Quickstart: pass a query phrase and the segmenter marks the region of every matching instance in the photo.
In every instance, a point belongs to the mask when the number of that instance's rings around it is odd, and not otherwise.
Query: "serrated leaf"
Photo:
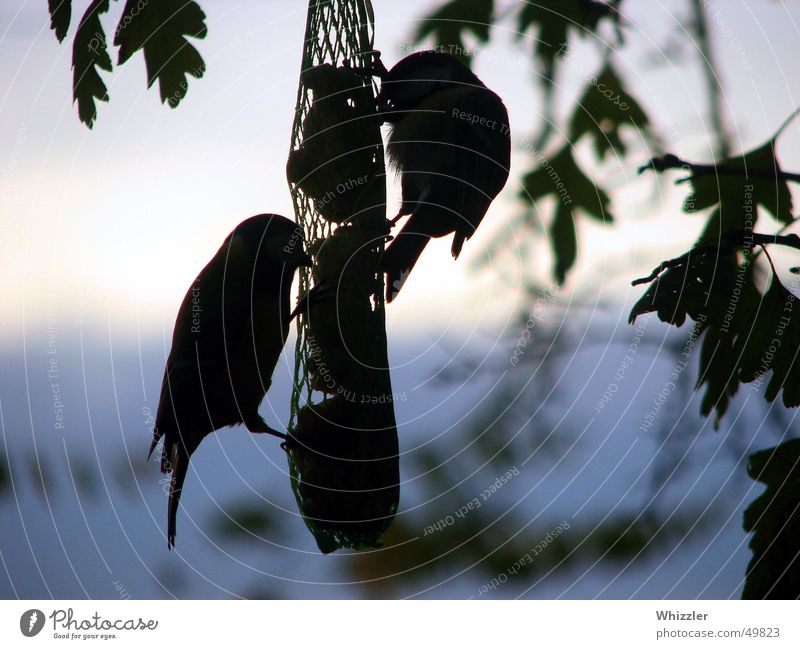
[[[574,0],[567,2],[560,0],[540,0],[536,2],[524,2],[517,18],[517,39],[521,38],[530,30],[536,31],[536,41],[533,54],[535,60],[539,63],[541,71],[546,72],[552,70],[556,58],[564,54],[568,40],[568,32],[571,28],[577,30],[582,37],[589,33],[594,33],[601,18],[612,15],[612,11],[607,4],[593,0]]]
[[[98,16],[108,11],[109,0],[93,0],[82,17],[74,38],[72,63],[73,75],[73,99],[78,103],[79,119],[91,129],[97,116],[95,100],[108,101],[107,89],[96,68],[112,71],[112,63],[107,51],[106,36]]]
[[[660,320],[679,327],[683,325],[687,317],[699,324],[698,334],[704,333],[700,349],[699,375],[696,389],[706,386],[700,409],[704,416],[716,410],[715,427],[719,423],[740,384],[757,382],[753,389],[760,388],[767,374],[772,373],[764,391],[765,401],[772,402],[782,390],[785,407],[800,406],[800,316],[797,298],[783,286],[777,276],[773,274],[769,287],[763,294],[755,286],[752,263],[737,265],[731,249],[724,255],[702,248],[672,261],[669,268],[657,277],[631,311],[629,322],[633,322],[638,315],[655,311]]]
[[[739,384],[736,378],[736,367],[734,353],[734,337],[727,332],[715,327],[707,327],[700,348],[698,379],[694,389],[699,390],[701,386],[705,385],[705,390],[701,403],[701,414],[706,417],[716,410],[714,425],[717,428],[723,415],[727,410],[730,400],[738,390]]]
[[[415,42],[419,42],[430,36],[439,50],[457,57],[465,63],[469,64],[470,58],[464,39],[464,33],[472,33],[479,42],[484,43],[488,41],[494,6],[493,0],[451,0],[423,19],[414,37]]]
[[[785,224],[792,223],[793,202],[787,181],[778,177],[781,169],[775,155],[775,142],[773,138],[763,145],[743,155],[717,161],[713,166],[723,168],[724,172],[694,174],[687,179],[694,190],[684,203],[684,211],[691,213],[713,207],[717,207],[700,239],[714,239],[731,228],[740,229],[752,228],[755,221],[757,206],[765,209],[778,221]]]
[[[786,407],[797,407],[800,403],[797,399],[797,387],[800,382],[800,360],[797,355],[800,348],[800,316],[797,298],[782,285],[777,276],[773,275],[769,288],[764,295],[759,315],[754,315],[752,331],[752,341],[748,341],[749,350],[743,349],[739,380],[744,383],[749,383],[758,379],[771,369],[772,375],[764,393],[765,400],[772,403],[783,389],[783,402]]]
[[[742,599],[797,599],[800,595],[800,440],[792,439],[774,448],[757,452],[750,456],[748,466],[748,476],[766,485],[766,490],[747,507],[743,519],[744,530],[753,534],[749,544],[752,551],[752,557],[747,569]]]
[[[137,50],[143,50],[148,78],[148,88],[158,80],[161,100],[173,107],[177,106],[185,95],[188,88],[187,74],[200,79],[205,71],[205,64],[199,53],[186,37],[204,38],[206,34],[205,15],[197,3],[192,0],[150,0],[142,7],[140,0],[127,0],[113,43],[119,47],[118,65],[124,64]]]
[[[607,194],[587,177],[575,160],[570,145],[566,145],[550,159],[537,155],[538,167],[523,177],[520,197],[526,202],[532,204],[542,197],[552,195],[556,198],[557,204],[550,230],[553,253],[555,258],[554,276],[560,285],[564,282],[567,273],[574,263],[577,255],[577,245],[575,229],[575,212],[579,210],[604,223],[612,222],[613,218],[609,211],[610,200]]]
[[[608,152],[615,152],[619,155],[626,154],[626,147],[620,135],[623,125],[638,130],[649,128],[649,120],[641,105],[626,91],[621,80],[608,62],[599,75],[588,83],[570,119],[569,126],[569,139],[574,143],[583,136],[588,134],[592,139],[597,156],[602,159]]]
[[[51,21],[50,26],[54,32],[59,42],[63,41],[67,34],[71,19],[71,0],[48,0],[48,7]]]
[[[629,316],[629,323],[633,323],[639,315],[655,312],[660,320],[678,327],[682,326],[688,316],[695,321],[702,320],[708,315],[710,299],[715,290],[720,291],[720,277],[724,277],[726,272],[731,270],[730,259],[712,254],[699,252],[695,255],[690,255],[684,263],[668,269],[659,275],[650,285],[640,300],[634,305]]]
[[[550,159],[537,155],[538,168],[528,173],[523,179],[523,191],[519,194],[524,200],[532,202],[551,193],[568,205],[572,205],[576,209],[581,209],[596,220],[606,223],[613,222],[613,217],[609,211],[610,197],[586,175],[575,160],[570,145],[566,145]]]
[[[703,328],[705,332],[700,348],[699,371],[695,389],[706,386],[701,405],[701,412],[705,417],[715,411],[714,427],[717,428],[741,382],[741,369],[752,324],[762,303],[762,297],[754,283],[754,267],[750,264],[737,265],[732,257],[727,257],[727,264],[717,267],[714,286],[709,296]]]

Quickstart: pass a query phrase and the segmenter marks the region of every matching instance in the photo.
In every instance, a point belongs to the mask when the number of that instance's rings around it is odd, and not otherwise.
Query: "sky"
[[[91,312],[133,331],[137,322],[167,330],[188,284],[236,223],[257,212],[293,213],[284,171],[295,96],[305,12],[303,2],[205,2],[209,35],[197,44],[209,68],[203,80],[192,80],[187,99],[174,111],[160,104],[156,91],[145,91],[143,60],[137,55],[107,79],[111,102],[99,106],[99,119],[91,132],[78,121],[71,100],[70,47],[59,45],[48,28],[46,2],[0,2],[2,115],[0,130],[1,241],[3,329],[21,327],[20,303],[27,317],[40,318],[52,302],[70,313]],[[780,63],[792,59],[796,13],[791,2],[708,3],[721,16],[712,22],[735,142],[745,149],[764,141],[792,110],[800,81],[796,70]],[[621,226],[612,228],[581,222],[582,261],[567,290],[582,286],[581,278],[603,276],[597,292],[619,301],[632,298],[625,278],[680,250],[700,226],[687,220],[679,228],[669,227],[682,194],[634,173],[648,158],[644,149],[623,162],[613,161],[597,171],[604,185],[614,187],[612,209]],[[388,312],[389,326],[401,334],[429,322],[464,329],[502,326],[517,307],[518,269],[512,269],[512,284],[507,291],[491,273],[468,273],[469,260],[480,257],[489,234],[503,229],[520,208],[515,196],[529,159],[521,151],[514,155],[511,179],[458,263],[450,263],[447,238],[431,243],[403,298]],[[676,28],[671,12],[685,12],[684,3],[632,3],[630,18],[642,35],[621,53],[635,94],[660,122],[668,144],[685,155],[708,160],[707,118],[701,81],[684,59],[667,50]],[[531,81],[534,74],[509,25],[499,28],[491,46],[476,56],[476,70],[507,103],[515,144],[530,136],[541,111],[541,94]],[[376,2],[376,44],[389,64],[405,51],[418,20],[431,7],[431,2]],[[591,43],[576,42],[571,73],[563,77],[564,110],[595,63]],[[544,236],[540,253],[522,262],[545,278],[551,263]],[[797,128],[782,139],[779,152],[787,167],[794,162]]]
[[[19,493],[0,507],[0,548],[8,578],[0,583],[2,596],[117,596],[120,583],[135,596],[248,596],[254,575],[268,574],[270,586],[257,594],[351,598],[364,592],[342,581],[348,557],[322,561],[296,512],[280,452],[240,432],[205,444],[196,456],[197,472],[206,478],[183,498],[190,518],[182,520],[185,553],[172,564],[162,553],[163,499],[154,467],[136,464],[147,440],[147,412],[154,410],[177,307],[195,276],[236,223],[258,212],[293,213],[285,175],[306,11],[302,0],[257,2],[203,0],[209,33],[197,46],[208,65],[204,79],[191,81],[188,96],[175,111],[160,104],[157,91],[145,89],[145,67],[139,55],[105,78],[111,98],[91,132],[79,122],[71,97],[70,47],[58,44],[49,27],[45,0],[0,0],[0,356],[0,416],[6,455],[22,463]],[[576,346],[552,389],[563,391],[564,428],[583,432],[581,450],[563,455],[566,470],[552,475],[544,457],[537,489],[521,483],[507,493],[523,521],[538,514],[537,506],[575,513],[588,492],[596,512],[633,509],[643,504],[631,486],[645,480],[660,442],[635,433],[670,364],[656,356],[669,337],[666,327],[650,323],[654,355],[641,355],[623,391],[600,417],[593,410],[633,335],[625,323],[631,305],[641,294],[629,281],[690,246],[703,223],[679,212],[685,190],[635,172],[650,156],[642,147],[628,157],[591,168],[611,191],[614,228],[581,220],[579,264],[558,296],[565,307],[542,316],[551,326],[577,326]],[[472,270],[492,233],[502,231],[521,208],[515,196],[531,159],[518,147],[508,184],[456,263],[449,254],[450,239],[433,241],[386,315],[394,388],[415,397],[397,407],[404,457],[435,442],[453,459],[466,447],[458,423],[468,417],[485,386],[437,384],[430,378],[449,362],[476,353],[488,358],[504,354],[503,336],[519,334],[519,312],[532,308],[520,297],[521,266],[548,284],[552,261],[544,234],[524,260],[497,259],[512,280],[501,283],[495,270]],[[678,506],[710,493],[723,500],[717,533],[684,539],[678,550],[623,570],[602,565],[549,578],[531,597],[735,596],[748,554],[738,520],[750,486],[725,491],[742,465],[746,444],[733,456],[722,448],[736,430],[717,436],[688,414],[682,425],[705,432],[697,444],[699,475],[685,472],[667,497]],[[735,150],[744,151],[763,143],[800,103],[800,73],[795,65],[800,5],[789,2],[706,2]],[[681,39],[674,16],[686,13],[686,2],[631,2],[628,17],[638,36],[619,54],[632,91],[661,127],[666,149],[698,162],[712,160],[703,80],[691,63],[695,52],[680,54],[669,45]],[[507,22],[475,59],[475,72],[502,97],[509,110],[513,141],[519,147],[532,135],[543,110],[535,73]],[[242,548],[215,535],[204,521],[242,488],[269,494],[270,506],[287,516],[263,549]],[[428,0],[376,0],[376,45],[388,65],[402,57],[421,16],[435,4]],[[598,60],[591,42],[575,41],[557,113],[566,114]],[[402,587],[401,596],[463,596],[477,585],[469,573],[456,570]],[[412,461],[403,466],[403,507],[419,526],[437,518],[436,495],[420,493]],[[263,411],[271,426],[286,421],[292,350],[288,345]],[[54,430],[48,346],[57,348],[68,432]],[[794,123],[779,141],[778,154],[785,169],[800,170],[800,128]],[[103,474],[102,486],[89,498],[75,486],[75,457]],[[53,468],[52,489],[36,492],[28,456]],[[135,480],[116,482],[113,466],[126,457]],[[463,474],[478,485],[486,478],[470,465]],[[777,254],[778,268],[793,266],[789,257]],[[537,431],[523,448],[536,449]],[[388,200],[397,202],[397,187],[391,186]],[[685,412],[698,411],[696,396]]]

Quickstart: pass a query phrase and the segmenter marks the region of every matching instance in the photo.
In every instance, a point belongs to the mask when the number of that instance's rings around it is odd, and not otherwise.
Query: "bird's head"
[[[276,214],[262,214],[250,218],[240,223],[230,236],[236,239],[250,250],[253,256],[275,264],[288,266],[292,270],[301,266],[312,266],[312,258],[305,252],[302,228],[289,219]]]
[[[381,83],[381,89],[377,98],[378,110],[385,122],[395,123],[402,118],[403,113],[414,109],[422,102],[436,92],[461,85],[484,85],[472,71],[460,61],[451,55],[432,51],[421,51],[405,57],[383,76]]]

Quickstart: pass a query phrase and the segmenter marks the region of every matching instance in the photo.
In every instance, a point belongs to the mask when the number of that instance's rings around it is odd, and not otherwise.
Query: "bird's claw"
[[[311,304],[316,304],[330,296],[331,290],[323,283],[313,287],[303,295],[298,298],[296,307],[290,315],[290,321],[299,315],[306,315]]]
[[[344,67],[358,74],[370,77],[384,78],[389,73],[381,59],[381,52],[378,50],[373,50],[359,54],[361,55],[371,55],[371,62],[364,66],[355,65],[353,61],[356,57],[348,58],[343,61],[343,67]]]
[[[385,219],[385,227],[387,232],[390,232],[397,224],[406,214],[401,210],[397,215],[390,219],[388,218]]]

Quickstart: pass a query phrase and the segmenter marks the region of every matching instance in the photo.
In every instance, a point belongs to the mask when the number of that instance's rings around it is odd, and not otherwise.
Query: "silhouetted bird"
[[[387,249],[382,260],[382,268],[387,274],[387,302],[394,298],[431,237],[441,237],[453,232],[452,255],[457,258],[465,240],[471,237],[494,199],[504,186],[509,174],[511,144],[507,111],[499,96],[487,88],[474,73],[457,59],[447,54],[426,51],[409,55],[383,75],[377,104],[381,118],[393,126],[387,148],[388,159],[401,174],[402,207],[392,223],[405,215],[412,215]]]
[[[290,319],[290,289],[295,270],[302,265],[310,265],[311,260],[304,250],[301,230],[291,221],[276,214],[261,214],[243,221],[228,236],[216,254],[200,273],[186,294],[179,310],[174,330],[171,350],[166,364],[149,458],[162,436],[164,440],[161,468],[162,473],[172,473],[168,506],[168,547],[174,547],[177,510],[191,455],[207,435],[223,427],[244,423],[252,433],[269,433],[285,439],[285,435],[270,428],[258,414],[258,408],[271,383],[271,376],[288,335]]]

